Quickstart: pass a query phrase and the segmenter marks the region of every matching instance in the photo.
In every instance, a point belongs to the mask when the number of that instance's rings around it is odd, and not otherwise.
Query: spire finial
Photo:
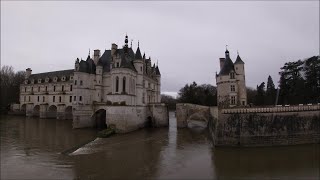
[[[131,39],[131,47],[132,49],[132,45],[133,39]]]
[[[158,59],[157,61],[157,68],[158,66]]]
[[[228,50],[227,47],[228,49],[228,45],[226,45],[226,50]]]
[[[239,57],[239,51],[237,49],[237,54]]]
[[[138,48],[139,46],[139,39],[138,41]]]
[[[88,53],[90,57],[90,47],[89,49],[89,53]]]

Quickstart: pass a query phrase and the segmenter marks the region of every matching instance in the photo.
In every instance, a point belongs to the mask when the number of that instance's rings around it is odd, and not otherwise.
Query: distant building
[[[81,127],[94,126],[100,123],[97,119],[103,119],[107,125],[112,124],[122,131],[127,131],[144,126],[146,120],[157,120],[153,112],[155,105],[162,110],[162,106],[160,102],[161,76],[158,65],[152,64],[151,59],[141,55],[139,44],[135,53],[128,45],[128,36],[126,36],[124,46],[120,49],[116,44],[112,44],[110,50],[105,50],[101,56],[99,50],[94,50],[93,56],[90,58],[90,51],[86,60],[82,60],[76,59],[74,69],[51,72],[36,74],[32,74],[30,68],[26,69],[26,78],[24,84],[21,84],[20,99],[21,109],[26,111],[27,116],[39,116],[43,118],[50,118],[73,119],[73,126],[76,128]],[[164,115],[167,112],[163,111]]]
[[[235,62],[232,61],[229,54],[229,52],[226,48],[225,54],[225,58],[220,58],[220,70],[219,74],[216,74],[217,92],[217,100],[218,106],[227,107],[242,106],[246,106],[247,104],[247,96],[245,78],[245,74],[244,63],[238,54]]]

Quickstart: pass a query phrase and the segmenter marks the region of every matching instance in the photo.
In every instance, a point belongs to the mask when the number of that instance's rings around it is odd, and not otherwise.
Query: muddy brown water
[[[228,179],[320,179],[320,144],[315,144],[294,146],[247,148],[213,148],[207,131],[202,128],[201,124],[194,123],[189,129],[177,129],[174,114],[170,112],[170,128],[143,129],[127,134],[116,135],[110,138],[102,139],[95,139],[97,131],[93,129],[72,129],[72,122],[68,120],[43,119],[12,116],[1,116],[1,179],[110,179],[114,178],[127,179]]]

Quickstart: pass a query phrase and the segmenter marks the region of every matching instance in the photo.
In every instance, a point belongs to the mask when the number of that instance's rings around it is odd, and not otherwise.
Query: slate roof
[[[136,51],[135,58],[136,59],[142,59],[142,55],[141,54],[139,46]]]
[[[159,70],[158,66],[156,66],[156,75],[161,75],[160,71]]]
[[[239,55],[238,55],[234,64],[244,64],[244,63],[240,57]]]
[[[29,78],[27,79],[29,80],[34,79],[36,84],[37,82],[37,80],[39,79],[46,80],[44,79],[49,78],[51,81],[54,77],[58,77],[58,79],[61,79],[61,77],[65,76],[67,81],[68,80],[70,79],[70,76],[72,76],[74,72],[74,69],[69,69],[67,70],[56,71],[41,73],[35,74],[31,74]]]
[[[90,57],[91,56],[88,56],[86,61],[82,60],[80,62],[80,66],[79,71],[81,72],[85,72],[91,74],[95,74],[96,72],[96,66],[94,62]]]
[[[232,69],[234,72],[234,65],[231,59],[229,58],[231,57],[228,57],[224,60],[224,64],[220,72],[219,71],[219,75],[228,75]]]

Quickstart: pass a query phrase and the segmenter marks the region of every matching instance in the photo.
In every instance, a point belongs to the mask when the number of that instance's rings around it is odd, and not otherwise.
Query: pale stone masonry
[[[220,70],[219,74],[216,74],[217,94],[217,100],[218,106],[223,107],[246,106],[247,104],[247,96],[245,78],[245,74],[244,63],[238,54],[235,62],[233,63],[230,57],[229,51],[227,49],[225,52],[225,58],[220,58]]]
[[[158,65],[152,64],[151,59],[141,54],[139,43],[136,52],[132,51],[132,47],[128,47],[128,36],[126,36],[124,46],[119,49],[117,44],[112,44],[110,50],[105,50],[101,56],[100,50],[94,50],[93,56],[90,56],[90,51],[86,60],[82,60],[76,59],[74,69],[36,74],[32,74],[31,68],[26,69],[25,83],[20,86],[20,109],[26,112],[26,116],[39,116],[42,118],[50,118],[73,119],[73,125],[75,128],[92,126],[96,125],[95,113],[103,109],[106,113],[106,125],[113,124],[120,130],[124,132],[136,129],[143,126],[147,119],[152,119],[154,124],[165,124],[167,115],[167,108],[162,104],[160,104],[161,75]],[[160,112],[165,115],[159,115]]]

